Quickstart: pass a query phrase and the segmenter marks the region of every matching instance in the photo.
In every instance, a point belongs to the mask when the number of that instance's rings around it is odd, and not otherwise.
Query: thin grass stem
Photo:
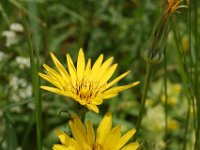
[[[140,106],[139,114],[136,125],[136,132],[137,130],[135,137],[136,139],[137,137],[141,127],[141,124],[143,116],[145,109],[145,105],[147,94],[150,81],[153,67],[153,64],[149,63],[147,65],[145,79],[143,89],[142,98]]]
[[[168,102],[167,87],[167,61],[166,52],[166,48],[165,46],[164,53],[164,57],[165,55],[164,60],[164,68],[165,72],[164,79],[164,88],[165,102],[165,135],[167,140],[168,132]]]
[[[185,130],[183,146],[183,150],[185,150],[186,149],[187,139],[189,123],[190,119],[189,115],[190,111],[191,100],[193,100],[193,94],[191,90],[191,81],[188,74],[189,74],[187,68],[187,64],[183,50],[180,43],[180,38],[179,34],[178,34],[176,29],[177,29],[173,19],[172,24],[173,29],[175,40],[175,41],[177,49],[177,54],[178,66],[179,64],[181,78],[183,82],[184,91],[186,95],[186,97],[188,101],[188,108],[187,113],[188,115],[186,117]],[[194,118],[194,124],[196,124]]]
[[[200,109],[199,88],[199,69],[198,71],[199,63],[199,57],[198,59],[199,55],[198,42],[198,2],[196,1],[194,1],[194,26],[193,24],[194,30],[194,39],[195,37],[194,42],[195,40],[194,44],[195,50],[194,48],[195,52],[195,70],[194,74],[195,88],[195,94],[197,105],[197,129],[195,134],[196,136],[195,145],[195,149],[198,150],[200,149],[200,143],[199,139],[200,129]]]
[[[35,62],[34,56],[34,52],[33,48],[29,31],[27,22],[25,17],[24,10],[23,12],[23,18],[25,31],[28,47],[29,56],[30,60],[31,68],[31,73],[33,88],[33,93],[35,101],[35,107],[36,111],[35,114],[36,120],[36,124],[37,142],[37,150],[41,150],[42,148],[42,114],[41,107],[42,109],[41,99],[40,88],[39,90],[40,81],[38,75],[38,69],[37,62],[39,62],[40,61]],[[39,59],[38,57],[37,59]]]

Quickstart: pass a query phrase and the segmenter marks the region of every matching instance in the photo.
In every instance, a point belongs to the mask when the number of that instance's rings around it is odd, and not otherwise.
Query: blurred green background
[[[156,0],[152,1],[146,0],[75,0],[72,1],[68,0],[1,0],[0,3],[0,94],[0,149],[5,150],[32,150],[36,149],[35,109],[32,92],[31,74],[30,67],[27,43],[24,31],[23,18],[23,8],[27,19],[33,46],[39,53],[40,66],[39,70],[43,73],[42,66],[43,63],[53,66],[50,56],[50,51],[54,53],[61,62],[66,66],[65,54],[69,52],[75,63],[80,46],[84,49],[86,59],[91,58],[93,63],[102,52],[106,58],[114,56],[114,62],[119,64],[118,68],[113,78],[128,70],[132,72],[118,84],[126,84],[135,81],[141,81],[141,85],[122,92],[116,97],[104,102],[100,107],[100,114],[89,112],[86,117],[93,120],[94,125],[98,124],[102,116],[108,111],[112,112],[113,116],[113,124],[121,124],[123,128],[123,132],[135,126],[137,118],[142,91],[142,87],[145,74],[146,64],[142,57],[150,38],[151,33],[163,7],[164,1]],[[177,62],[177,50],[174,38],[174,33],[170,31],[167,44],[167,79],[169,91],[168,92],[172,99],[171,103],[169,103],[169,117],[172,121],[172,126],[169,130],[168,141],[165,140],[164,132],[165,128],[164,121],[164,111],[163,88],[165,72],[163,62],[155,67],[153,76],[153,80],[148,94],[147,109],[146,117],[143,122],[143,126],[139,140],[140,144],[148,150],[155,149],[164,149],[167,143],[170,150],[180,149],[184,134],[184,125],[187,103],[182,89],[180,71]],[[44,91],[42,91],[42,130],[43,150],[51,149],[52,145],[59,142],[55,134],[55,129],[60,129],[69,132],[67,124],[69,118],[68,114],[63,112],[59,116],[59,112],[66,111],[74,114],[74,103],[68,98]],[[189,52],[189,44],[187,18],[188,9],[181,9],[179,14],[174,17],[181,38],[180,42],[185,52],[185,57]],[[47,84],[43,79],[42,84]],[[188,145],[192,144],[192,138]],[[186,0],[182,3],[187,4]]]

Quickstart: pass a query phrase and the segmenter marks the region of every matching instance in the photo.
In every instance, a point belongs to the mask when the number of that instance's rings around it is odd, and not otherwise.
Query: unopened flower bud
[[[162,63],[162,61],[164,58],[164,56],[162,52],[158,51],[154,53],[152,52],[154,51],[150,51],[148,48],[144,53],[144,57],[145,61],[146,61],[153,64],[159,64],[161,61]]]

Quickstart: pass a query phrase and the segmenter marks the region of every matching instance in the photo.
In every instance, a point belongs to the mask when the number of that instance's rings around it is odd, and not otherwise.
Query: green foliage
[[[131,74],[121,81],[120,85],[135,81],[142,81],[139,86],[127,90],[121,93],[116,97],[105,102],[100,107],[100,114],[96,114],[92,112],[87,113],[86,120],[91,119],[96,128],[103,115],[108,111],[112,112],[114,121],[113,124],[120,124],[124,132],[131,128],[135,127],[139,111],[145,74],[146,64],[143,58],[144,51],[149,43],[152,31],[154,27],[155,23],[161,12],[163,5],[159,0],[152,1],[146,0],[81,0],[66,1],[54,0],[0,0],[0,7],[0,92],[0,149],[4,150],[23,149],[36,149],[36,121],[35,114],[39,111],[35,107],[35,99],[32,90],[39,92],[36,85],[37,76],[32,69],[37,69],[42,72],[42,63],[52,65],[49,52],[53,52],[66,67],[65,53],[70,53],[75,63],[78,51],[81,46],[84,49],[86,58],[91,58],[93,62],[102,52],[106,58],[114,56],[114,61],[118,63],[118,68],[115,77],[128,70],[132,70]],[[180,9],[181,14],[176,14],[172,20],[171,29],[167,40],[165,60],[154,68],[152,75],[152,79],[147,95],[148,100],[145,107],[144,121],[141,128],[138,140],[141,145],[141,149],[171,150],[180,149],[194,149],[195,139],[199,135],[200,125],[199,120],[200,116],[199,83],[199,48],[200,4],[194,0],[190,0],[188,4],[188,9]],[[70,133],[67,123],[70,118],[70,114],[75,113],[74,104],[69,98],[50,93],[42,90],[42,123],[38,123],[42,126],[42,150],[51,149],[52,145],[59,142],[55,132],[56,128]],[[27,30],[30,35],[33,48],[33,59],[35,66],[29,62],[29,52],[31,49],[27,47],[27,39],[26,34]],[[166,130],[166,119],[156,115],[148,115],[151,114],[162,113],[164,117],[166,108],[168,111],[168,123],[173,119],[178,125],[172,124],[172,128]],[[18,23],[22,26],[23,30],[10,28],[14,23]],[[178,93],[174,94],[172,90],[177,83],[181,87]],[[23,16],[24,13],[28,23],[26,32]],[[164,83],[166,79],[167,87],[167,95],[165,94]],[[163,96],[167,97],[168,101],[167,106],[163,100]],[[196,141],[196,150],[200,147],[200,142]],[[47,84],[43,79],[41,85]],[[166,62],[166,69],[163,67]],[[186,0],[182,2],[186,5]]]

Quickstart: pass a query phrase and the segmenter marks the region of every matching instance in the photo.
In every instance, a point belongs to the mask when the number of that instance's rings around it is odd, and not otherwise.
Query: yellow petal
[[[99,113],[99,111],[98,107],[94,104],[86,104],[86,107],[90,110],[95,111],[93,112]]]
[[[136,82],[134,82],[130,84],[122,86],[117,86],[110,89],[109,89],[103,93],[103,94],[107,95],[105,94],[118,93],[119,92],[127,89],[137,85],[141,82],[138,81]]]
[[[45,74],[39,73],[37,74],[42,78],[55,86],[60,89],[63,90],[63,86],[58,82],[56,82],[58,81],[49,76]]]
[[[120,150],[137,150],[139,147],[139,143],[138,142],[134,142],[132,143],[131,143],[127,145],[123,148]]]
[[[102,78],[102,76],[104,76],[107,72],[107,70],[111,64],[113,60],[113,57],[110,58],[103,63],[99,69],[97,76],[96,74],[96,79],[94,80],[98,80]]]
[[[109,99],[118,95],[118,93],[103,93],[103,95],[101,97],[104,99]]]
[[[93,66],[91,72],[90,76],[90,80],[94,80],[96,78],[96,74],[97,74],[100,67],[102,63],[103,59],[103,54],[101,54],[96,61]]]
[[[113,85],[114,84],[121,80],[123,78],[129,73],[131,72],[129,71],[126,72],[119,76],[109,83],[107,84],[106,89],[107,89]]]
[[[110,149],[116,150],[115,149],[117,148],[115,148],[119,141],[121,136],[121,132],[120,134],[121,130],[121,128],[118,124],[118,126],[114,127],[110,132],[107,137],[106,136],[104,147],[105,145],[104,149],[107,149],[105,150]]]
[[[58,144],[54,144],[52,148],[54,150],[71,150],[71,147],[70,149],[66,146]]]
[[[79,97],[70,91],[69,91],[68,95],[69,93],[69,97],[70,97],[76,101],[79,102],[80,98],[81,97]]]
[[[107,82],[111,77],[114,73],[118,65],[116,64],[113,65],[109,68],[108,69],[104,75],[102,77],[100,81],[100,85],[102,85],[106,83],[107,85]],[[106,86],[106,88],[107,88],[107,87]]]
[[[103,103],[103,99],[100,97],[96,97],[96,98],[91,100],[91,103],[95,105],[99,105]]]
[[[84,135],[85,138],[86,136],[86,132],[85,128],[83,124],[77,115],[75,114],[73,117],[73,121],[76,127],[79,128],[80,131],[82,135]]]
[[[67,57],[67,61],[69,72],[71,76],[73,82],[75,82],[77,78],[77,75],[76,70],[74,66],[73,62],[69,54],[67,54],[66,57]]]
[[[84,75],[86,79],[89,79],[89,76],[91,72],[91,59],[89,59],[86,66],[85,70]]]
[[[54,150],[82,150],[82,147],[81,146],[76,143],[78,142],[73,141],[75,142],[71,142],[70,141],[69,146],[67,146],[59,144],[54,144],[52,148]]]
[[[116,147],[116,149],[119,149],[125,145],[131,137],[135,134],[136,130],[134,129],[129,130],[125,135],[124,135],[120,138],[119,142]]]
[[[81,48],[78,55],[77,66],[77,76],[79,80],[80,81],[81,81],[84,75],[85,63],[85,58],[84,53],[82,48]]]
[[[88,141],[90,144],[89,145],[93,145],[95,142],[95,135],[92,123],[90,120],[86,122],[86,123],[87,137]],[[91,146],[91,147],[92,147],[93,146]]]
[[[56,80],[64,87],[66,86],[66,82],[62,76],[50,67],[48,65],[44,64],[43,65],[43,66],[46,70],[48,75],[55,79]]]
[[[74,148],[72,149],[76,150],[80,149],[80,147],[76,141],[72,138],[70,137],[65,133],[61,131],[58,131],[57,129],[56,133],[60,140],[63,145],[67,146],[67,148]]]
[[[83,147],[86,147],[88,144],[86,135],[82,134],[84,132],[82,131],[81,130],[81,129],[73,123],[74,122],[70,120],[69,123],[70,128],[74,138],[78,143],[80,145]]]
[[[71,140],[75,140],[71,138],[67,135],[67,134],[61,131],[57,130],[56,133],[56,134],[60,140],[60,142],[64,145],[68,145],[69,146],[70,139]]]
[[[65,96],[69,96],[69,94],[65,91],[63,91],[59,89],[47,86],[40,86],[40,88],[51,92]]]
[[[112,117],[111,113],[106,113],[99,125],[97,131],[96,143],[101,144],[103,144],[105,140],[105,139],[110,131],[111,130],[112,122]]]
[[[62,76],[63,77],[68,79],[69,81],[69,75],[65,68],[63,66],[58,60],[53,53],[50,53],[52,59],[57,69]]]
[[[47,72],[51,72],[57,74],[58,74],[56,71],[47,65],[45,64],[43,64],[43,66],[46,70]]]

